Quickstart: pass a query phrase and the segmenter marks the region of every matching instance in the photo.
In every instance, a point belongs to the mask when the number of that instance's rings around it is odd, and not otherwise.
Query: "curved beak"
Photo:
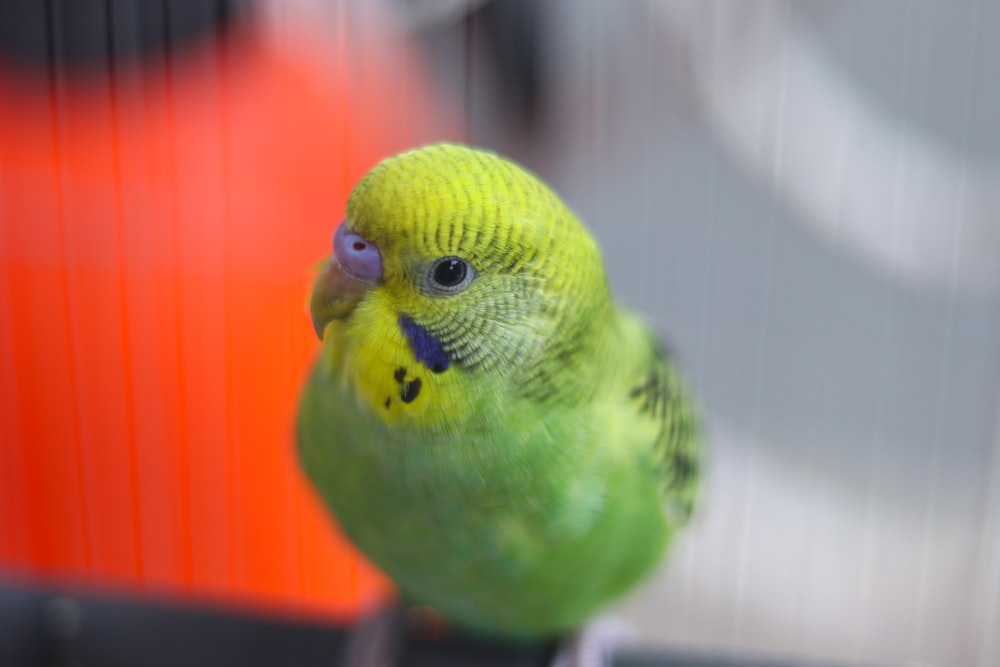
[[[318,337],[322,340],[327,326],[331,321],[349,316],[367,291],[380,284],[382,280],[382,261],[378,247],[373,243],[349,230],[345,222],[339,226],[334,237],[334,253],[322,270],[315,283],[310,302],[312,322]]]
[[[345,272],[334,255],[326,264],[315,282],[310,301],[311,319],[317,336],[322,340],[327,326],[333,320],[346,318],[354,309],[365,293],[372,288],[372,284],[358,279]]]

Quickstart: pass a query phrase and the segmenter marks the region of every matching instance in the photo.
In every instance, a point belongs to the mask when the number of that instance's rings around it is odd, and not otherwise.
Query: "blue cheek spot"
[[[423,327],[416,323],[408,315],[400,315],[398,321],[403,334],[407,339],[417,361],[424,364],[428,369],[435,373],[442,373],[450,367],[450,360],[443,349],[441,343]]]

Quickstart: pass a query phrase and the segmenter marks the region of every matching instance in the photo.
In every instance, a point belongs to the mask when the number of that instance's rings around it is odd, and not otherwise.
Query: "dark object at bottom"
[[[87,667],[168,667],[332,667],[343,663],[353,630],[318,622],[221,607],[199,606],[121,596],[87,593],[0,582],[0,665],[7,667],[58,667],[82,664]],[[425,632],[410,632],[399,639],[394,667],[549,667],[557,648],[553,643],[505,645],[462,636],[428,637]],[[693,654],[624,651],[616,655],[609,667],[828,667],[814,663]]]
[[[529,646],[513,646],[477,641],[462,637],[443,640],[430,640],[415,638],[409,638],[404,641],[397,664],[401,667],[442,667],[446,666],[509,667],[549,667],[552,663],[555,651],[555,645]]]

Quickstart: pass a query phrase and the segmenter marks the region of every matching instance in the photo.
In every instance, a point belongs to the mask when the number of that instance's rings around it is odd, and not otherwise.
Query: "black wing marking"
[[[691,514],[697,492],[700,461],[700,435],[698,425],[698,417],[687,395],[676,368],[662,347],[656,345],[650,359],[649,370],[645,377],[629,391],[629,398],[639,403],[639,413],[655,420],[658,426],[657,433],[653,444],[654,458],[659,469],[663,495],[669,509],[682,520],[686,520]]]

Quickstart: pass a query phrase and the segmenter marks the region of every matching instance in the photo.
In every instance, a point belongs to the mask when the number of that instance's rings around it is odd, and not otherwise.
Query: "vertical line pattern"
[[[747,491],[740,529],[736,603],[736,613],[733,630],[737,640],[742,632],[746,601],[747,556],[753,530],[760,434],[761,407],[766,371],[766,360],[768,348],[768,334],[774,276],[774,253],[776,220],[773,214],[768,219],[761,264],[764,268],[765,276],[760,312],[760,320],[753,372],[754,381],[751,416]],[[770,6],[774,9],[773,20],[778,24],[776,46],[780,50],[774,59],[777,64],[777,85],[774,95],[774,106],[772,161],[770,179],[770,192],[772,196],[772,206],[782,185],[785,115],[787,104],[787,58],[784,51],[790,21],[786,4],[780,3]]]
[[[869,477],[865,500],[866,511],[862,557],[862,570],[868,577],[867,585],[874,583],[872,579],[874,566],[873,562],[877,557],[880,518],[874,508],[878,503],[877,489],[881,485],[878,470],[883,463],[887,446],[891,448],[887,441],[886,415],[890,381],[889,362],[892,352],[899,309],[899,287],[891,283],[886,290],[884,309],[881,324],[881,348],[879,369],[876,375],[875,426],[871,451],[868,461]],[[895,163],[895,171],[891,194],[891,216],[889,236],[891,245],[898,245],[902,221],[902,194],[906,177],[906,143],[900,138]],[[912,5],[907,4],[903,21],[903,49],[908,48],[913,38]],[[859,627],[860,636],[859,641],[860,651],[863,655],[868,635],[866,622]],[[903,74],[902,79],[904,90],[908,83],[911,69],[907,68]],[[872,597],[870,591],[864,591],[863,601],[867,602]],[[867,605],[862,605],[861,616],[867,620]]]
[[[173,278],[173,315],[175,344],[177,383],[178,458],[181,531],[184,581],[187,589],[192,590],[194,583],[194,569],[191,496],[190,445],[188,434],[186,375],[184,368],[183,322],[181,270],[182,265],[179,217],[177,207],[178,195],[176,141],[177,133],[175,64],[168,48],[164,56],[168,143],[169,179],[169,194],[168,201],[170,226],[172,234]],[[162,10],[165,43],[172,44],[171,18],[168,3],[163,3]]]
[[[900,231],[903,227],[907,183],[910,177],[910,146],[905,138],[899,138],[899,142],[891,193],[892,219],[892,239],[898,246]],[[907,98],[912,94],[913,82],[913,73],[911,65],[914,35],[914,4],[907,4],[903,19],[903,27],[904,37],[901,41],[901,48],[904,54],[911,57],[903,57],[904,66],[900,85],[903,96]],[[912,634],[920,624],[919,618],[915,617],[911,631],[911,652],[915,649],[916,638]],[[886,430],[884,425],[885,415],[883,402],[878,424],[882,425],[882,440]],[[885,347],[890,346],[893,337],[886,334]],[[918,603],[921,596],[919,590],[915,592],[913,602]],[[924,547],[918,557],[923,559],[926,554],[926,545],[921,545]],[[893,297],[898,293],[897,288],[892,288]],[[896,303],[894,297],[892,303]]]
[[[803,591],[808,573],[804,566],[809,557],[811,543],[815,538],[818,511],[814,503],[804,503],[800,517],[798,553],[793,561],[797,569],[793,578],[794,592],[790,599],[788,615],[787,636],[792,641],[802,633],[801,622],[809,616],[809,602]],[[807,459],[813,461],[823,437],[820,425],[828,399],[829,356],[819,354],[817,367],[810,369],[813,387],[812,400],[816,402],[812,415],[813,423],[806,427],[802,449],[808,452]],[[839,113],[839,124],[829,129],[837,138],[834,156],[834,201],[838,203],[834,215],[834,226],[842,227],[844,218],[843,201],[844,188],[847,166],[847,148],[850,132],[849,122],[845,119],[846,105],[842,104]],[[832,323],[836,320],[828,300],[824,300],[816,316],[819,322],[816,349],[825,350],[830,349]],[[864,614],[864,609],[859,609],[859,615]]]
[[[640,288],[639,305],[642,310],[648,306],[649,294],[649,266],[653,207],[652,202],[652,176],[654,155],[648,150],[643,153],[644,164],[641,171],[640,228],[639,238],[642,250],[639,254],[638,281]],[[643,41],[642,47],[644,92],[648,109],[647,118],[651,122],[656,123],[656,99],[657,89],[653,63],[655,51],[654,47],[657,24],[651,13],[649,5],[644,3],[640,6],[644,12],[639,16],[645,21],[645,30],[642,35]]]
[[[304,564],[301,545],[301,512],[292,483],[282,487],[283,524],[282,537],[284,542],[286,587],[287,591],[298,602],[305,600]],[[290,304],[287,320],[282,328],[283,350],[287,361],[283,382],[288,396],[297,396],[300,390],[294,369],[295,331],[300,322],[298,304]],[[288,273],[280,278],[294,285],[302,276],[302,272],[294,268],[295,248],[300,247],[302,227],[298,225],[288,225],[285,232],[291,236],[291,242],[285,245],[285,266],[289,267]],[[288,74],[284,71],[280,86],[281,111],[279,116],[286,134],[290,134],[292,114],[288,91]],[[293,459],[297,439],[294,411],[289,429],[293,439],[291,443]],[[287,219],[294,219],[286,192],[283,202]],[[275,41],[284,53],[285,38]],[[281,34],[286,34],[286,29],[282,26]],[[303,166],[295,164],[300,171]]]
[[[340,82],[348,78],[353,82],[363,77],[352,76],[364,64],[352,60],[353,50],[351,40],[351,18],[354,13],[351,9],[350,0],[338,0],[339,15],[335,21],[337,28],[336,38],[337,50],[335,60],[336,73]],[[339,143],[342,147],[341,184],[343,192],[349,192],[353,175],[352,168],[354,161],[353,139],[349,120],[350,112],[339,114],[341,135]],[[344,103],[352,103],[349,99]]]
[[[116,60],[118,56],[114,41],[115,27],[112,0],[106,0],[105,7],[107,22],[107,72],[112,146],[111,150],[114,187],[114,211],[116,228],[117,280],[117,293],[119,305],[122,344],[123,382],[125,397],[125,421],[127,442],[129,498],[131,503],[133,555],[137,580],[141,584],[144,578],[141,499],[138,489],[139,483],[136,424],[131,354],[132,350],[129,332],[126,283],[129,273],[125,257],[124,210],[122,196],[122,176],[120,130],[120,92],[118,86]]]
[[[220,193],[222,205],[222,245],[223,327],[223,384],[225,419],[226,487],[227,538],[229,543],[229,583],[235,588],[245,588],[246,582],[241,533],[239,525],[240,511],[238,460],[238,453],[234,439],[233,352],[230,343],[233,331],[232,207],[229,123],[230,113],[230,75],[229,50],[231,46],[228,35],[219,36],[214,50],[218,101],[218,148],[220,155]]]
[[[706,189],[708,201],[706,216],[707,228],[705,269],[699,297],[700,310],[697,320],[698,329],[702,332],[701,344],[693,361],[692,371],[706,405],[710,403],[708,375],[708,360],[711,356],[712,348],[711,339],[708,333],[715,330],[714,322],[716,315],[713,305],[716,301],[716,249],[719,213],[718,198],[713,194],[719,190],[719,168],[720,154],[717,144],[710,144],[709,173]],[[723,41],[720,36],[719,3],[711,3],[712,15],[709,34],[711,59],[710,64],[713,70],[721,67]],[[689,618],[691,605],[691,587],[686,585],[682,590],[685,621]],[[695,552],[691,551],[686,554],[685,570],[694,571]],[[706,460],[712,455],[708,450],[711,434],[706,430],[705,436]],[[703,504],[709,495],[703,491],[701,495]],[[703,470],[710,470],[711,466],[703,466]],[[702,488],[709,486],[706,479]],[[715,77],[714,70],[709,76]]]
[[[474,103],[473,88],[475,45],[475,29],[476,17],[473,15],[465,19],[464,28],[464,52],[463,101],[464,107],[463,128],[464,136],[471,136],[474,119]]]
[[[597,127],[600,121],[600,102],[597,97],[599,70],[597,62],[597,36],[595,3],[587,2],[585,13],[585,22],[587,33],[587,42],[595,48],[587,49],[586,61],[587,73],[583,94],[586,101],[584,115],[587,131],[584,140],[586,147],[585,155],[586,159],[583,170],[586,186],[581,199],[587,211],[593,210],[594,192],[596,184],[596,166],[598,158]]]
[[[961,251],[967,219],[968,171],[968,155],[958,165],[960,186],[954,219],[956,223],[950,253],[944,338],[939,363],[937,389],[935,400],[931,461],[926,504],[923,509],[923,527],[921,539],[919,579],[917,583],[915,604],[917,613],[911,639],[912,653],[916,657],[927,652],[925,641],[925,619],[927,612],[927,592],[931,555],[934,545],[934,530],[938,515],[940,483],[940,465],[944,444],[947,400],[951,392],[952,353],[955,342],[956,299],[959,280]],[[970,99],[972,84],[970,80],[965,87],[961,123],[962,138],[967,138],[970,121]],[[976,41],[974,36],[969,47],[969,60],[975,59]],[[967,77],[972,68],[972,62],[966,62]]]
[[[991,471],[989,475],[986,499],[982,541],[980,547],[977,570],[982,579],[977,598],[973,603],[979,613],[978,638],[973,649],[975,655],[974,664],[980,667],[993,667],[1000,657],[1000,647],[995,630],[1000,622],[1000,396],[997,395],[995,431],[992,456]]]
[[[84,469],[85,461],[81,431],[79,372],[79,361],[76,357],[74,341],[73,312],[70,295],[69,258],[65,210],[66,187],[62,156],[63,130],[59,43],[61,39],[56,0],[46,0],[48,47],[48,81],[49,121],[52,139],[52,167],[58,195],[54,197],[58,244],[61,305],[66,326],[65,336],[66,350],[69,367],[73,433],[73,456],[77,477],[84,557],[84,564],[89,573],[93,573],[95,565],[91,527],[93,523],[92,510],[89,500],[87,476]]]
[[[889,363],[897,327],[899,288],[893,283],[886,288],[885,302],[881,326],[881,352],[878,356],[881,361],[876,375],[875,426],[871,451],[868,459],[869,479],[866,491],[866,511],[862,552],[862,572],[868,578],[865,584],[869,586],[873,584],[873,561],[877,558],[878,550],[879,518],[874,508],[878,503],[877,490],[880,485],[878,470],[883,463],[887,447],[892,447],[887,441],[886,413],[890,380]],[[902,221],[902,193],[905,188],[907,147],[904,140],[899,139],[895,164],[895,170],[891,194],[891,216],[889,237],[891,245],[898,245]],[[903,24],[903,48],[908,49],[913,39],[913,26],[912,5],[907,4],[904,11]],[[859,625],[859,653],[863,654],[868,635],[866,622]],[[908,87],[911,72],[908,66],[903,73],[901,86]],[[868,620],[867,605],[862,604],[861,613],[862,618]],[[864,591],[862,601],[866,602],[871,599],[871,591]]]
[[[859,517],[862,528],[859,553],[860,569],[858,588],[858,619],[854,628],[853,647],[848,649],[858,661],[864,659],[863,643],[867,621],[873,575],[875,510],[873,497],[874,483],[870,481],[865,490],[863,515]],[[848,116],[850,110],[842,108],[840,114],[839,139],[836,145],[834,190],[837,207],[835,214],[835,225],[842,228],[844,219],[845,186],[849,161],[849,148],[852,144],[852,125],[853,115]],[[827,349],[829,327],[823,325],[820,329],[822,333],[819,349]],[[829,322],[835,319],[831,308],[827,305],[823,310]],[[873,470],[874,458],[868,457],[869,471]],[[824,357],[824,366],[829,368],[829,361]],[[852,38],[856,30],[850,30],[849,33]],[[825,371],[820,374],[821,379],[827,375]],[[853,38],[848,45],[854,46]],[[854,21],[851,28],[857,27]]]
[[[973,621],[969,638],[971,649],[970,663],[982,667],[990,667],[1000,661],[1000,645],[997,641],[995,629],[1000,621],[1000,394],[995,399],[995,422],[992,453],[988,456],[982,528],[978,554],[975,559],[977,576],[979,584],[970,605],[970,620],[978,618],[978,622]],[[970,139],[972,96],[975,89],[976,72],[982,62],[979,53],[982,37],[981,17],[982,13],[982,1],[973,3],[971,25],[971,34],[967,42],[965,69],[967,78],[963,97],[962,138],[965,151],[963,167],[968,164]],[[964,174],[962,195],[966,194],[967,174]],[[956,262],[951,267],[957,271]]]
[[[0,346],[0,360],[10,377],[12,395],[7,406],[12,422],[3,424],[4,429],[13,435],[12,443],[22,443],[21,418],[17,390],[19,371],[17,367],[17,346],[11,326],[13,319],[13,306],[11,298],[11,279],[9,264],[12,258],[8,234],[8,220],[6,208],[4,173],[7,163],[3,154],[3,147],[0,143],[0,321],[8,324],[0,324],[0,329],[7,329],[7,334],[0,334],[0,345],[4,345],[3,337],[7,339],[9,358]],[[21,447],[0,445],[0,474],[5,471],[9,484],[0,489],[0,495],[5,495],[11,502],[8,512],[9,521],[1,521],[8,533],[9,555],[13,556],[15,567],[28,571],[32,563],[29,532],[27,520],[28,509],[25,505],[26,493],[24,482],[28,477]]]

